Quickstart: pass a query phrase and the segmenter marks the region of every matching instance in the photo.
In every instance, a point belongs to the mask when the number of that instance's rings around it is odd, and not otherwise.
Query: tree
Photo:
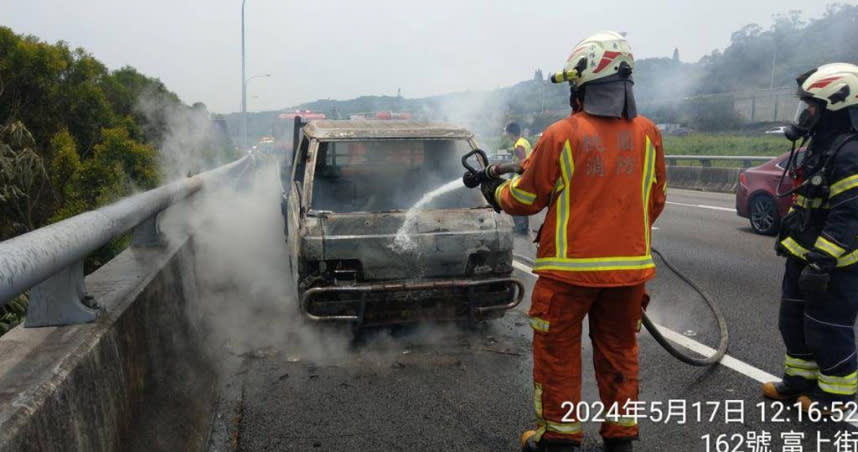
[[[33,137],[22,122],[17,121],[0,128],[0,211],[7,220],[0,231],[0,239],[6,239],[12,234],[30,231],[36,228],[38,224],[36,212],[40,205],[40,201],[45,192],[48,179],[42,158],[34,151],[35,142]]]
[[[158,181],[156,164],[157,156],[156,151],[150,146],[132,140],[126,128],[102,129],[102,142],[94,147],[92,158],[84,162],[78,192],[86,194],[87,207],[96,207],[113,201],[139,190],[146,190],[156,187]]]
[[[50,164],[49,173],[52,187],[57,204],[57,208],[50,221],[52,222],[64,219],[85,211],[87,207],[83,198],[78,190],[81,183],[80,179],[82,168],[80,157],[77,152],[75,143],[73,138],[66,128],[52,138],[51,143],[53,158]]]

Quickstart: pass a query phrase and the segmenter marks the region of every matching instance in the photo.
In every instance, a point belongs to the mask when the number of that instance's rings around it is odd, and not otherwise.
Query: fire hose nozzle
[[[467,170],[463,177],[463,184],[469,188],[475,188],[483,182],[494,179],[499,179],[503,174],[517,173],[521,174],[522,170],[520,165],[516,163],[494,164],[488,166],[488,159],[484,151],[476,149],[462,157],[462,164]],[[477,165],[483,168],[479,169],[468,161],[473,157],[477,158]]]

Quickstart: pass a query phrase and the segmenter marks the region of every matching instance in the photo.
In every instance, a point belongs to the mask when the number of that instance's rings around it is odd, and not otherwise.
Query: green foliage
[[[83,194],[86,206],[90,208],[112,202],[135,191],[151,189],[157,186],[156,152],[152,147],[132,140],[127,130],[123,128],[103,129],[101,143],[95,146],[92,157],[81,165],[81,177],[75,179],[79,184],[73,192]]]
[[[179,124],[189,130],[204,129],[196,141],[192,157],[201,160],[198,170],[234,159],[235,153],[222,129],[217,138],[205,137],[210,127],[208,113],[203,104],[187,107],[157,79],[148,77],[129,67],[113,71],[82,49],[71,50],[65,42],[48,44],[33,36],[15,34],[8,28],[0,26],[0,241],[100,206],[138,191],[154,188],[159,184],[158,149],[179,133],[172,129],[175,116],[195,112],[195,121]],[[116,255],[130,240],[127,235],[112,241],[87,259],[85,269],[90,272]],[[0,335],[19,322],[26,307],[26,297],[0,308]]]
[[[70,49],[66,43],[47,44],[32,36],[17,35],[8,28],[0,26],[0,241],[101,206],[136,192],[153,188],[159,184],[160,157],[157,150],[176,138],[203,129],[194,140],[185,140],[177,145],[181,152],[189,142],[195,146],[191,152],[199,170],[234,159],[235,153],[221,124],[216,138],[205,136],[211,126],[205,105],[186,106],[157,79],[146,76],[129,67],[112,71],[83,49]],[[87,259],[85,269],[91,271],[110,259],[127,246],[130,240],[127,235],[110,242]],[[15,316],[21,303],[9,305],[14,312],[0,308],[0,334],[21,320]],[[178,120],[182,134],[174,130],[178,118],[192,117],[194,121]]]
[[[726,49],[714,51],[694,64],[686,64],[665,58],[639,60],[635,67],[636,91],[640,111],[659,122],[679,122],[696,129],[714,131],[730,130],[741,126],[746,120],[736,114],[735,100],[752,96],[770,105],[774,100],[774,93],[766,90],[773,88],[778,93],[790,95],[795,87],[795,78],[800,74],[820,65],[833,62],[858,62],[858,47],[847,44],[858,40],[858,5],[832,4],[822,17],[805,21],[798,10],[775,15],[775,24],[766,30],[756,24],[749,24],[732,34],[730,44]]]
[[[22,294],[0,307],[0,336],[12,328],[22,322],[25,316],[29,301],[29,298],[27,294]]]
[[[100,206],[137,191],[156,187],[159,182],[159,159],[156,150],[179,134],[173,131],[176,116],[198,113],[194,122],[181,122],[180,127],[193,130],[210,126],[207,111],[202,103],[188,108],[156,78],[147,77],[129,66],[110,72],[104,64],[82,49],[70,49],[65,42],[45,43],[32,36],[15,34],[8,28],[0,26],[0,240],[19,234]],[[197,138],[192,156],[199,161],[197,171],[235,158],[235,152],[224,131],[220,129],[217,140]]]
[[[50,146],[53,157],[50,165],[49,174],[58,208],[50,219],[51,223],[80,213],[87,208],[79,190],[82,165],[73,138],[66,128],[52,138]]]
[[[737,155],[760,156],[776,156],[789,150],[789,144],[785,138],[775,135],[759,135],[747,136],[712,134],[695,133],[685,136],[679,136],[663,135],[664,154],[675,155]]]
[[[0,233],[5,236],[33,229],[41,207],[40,202],[48,182],[48,178],[42,157],[34,151],[35,139],[21,122],[17,121],[0,127],[0,212],[5,220],[0,226]]]
[[[858,5],[831,4],[821,18],[805,21],[798,10],[776,15],[774,25],[766,30],[755,24],[748,25],[731,35],[731,45],[721,53],[714,53],[701,60],[707,69],[702,77],[703,83],[713,92],[733,91],[744,88],[767,88],[772,81],[772,63],[774,62],[774,86],[794,86],[794,80],[797,75],[821,64],[839,61],[853,62],[858,61],[858,49],[848,44],[858,39],[858,29],[854,26],[858,18]]]

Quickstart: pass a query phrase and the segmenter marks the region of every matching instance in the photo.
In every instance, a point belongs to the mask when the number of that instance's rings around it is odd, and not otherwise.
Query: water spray
[[[417,246],[410,236],[416,225],[420,209],[437,197],[462,187],[461,179],[457,178],[422,196],[420,200],[407,211],[405,220],[396,233],[391,249],[397,252],[413,251]]]
[[[687,354],[679,350],[665,338],[658,328],[648,317],[645,310],[642,310],[642,323],[658,343],[670,354],[685,363],[695,366],[708,366],[719,362],[725,355],[728,347],[729,337],[726,321],[717,303],[706,295],[702,289],[670,263],[661,252],[652,247],[652,253],[660,257],[665,266],[669,269],[701,296],[718,324],[719,334],[719,344],[715,353],[708,357],[701,358]],[[483,182],[499,178],[505,174],[521,174],[523,170],[520,165],[514,163],[496,164],[488,165],[488,160],[484,151],[476,149],[463,156],[461,162],[467,171],[462,179],[465,186],[475,188]],[[525,262],[531,265],[535,264],[532,259],[518,255],[513,255],[517,259]]]

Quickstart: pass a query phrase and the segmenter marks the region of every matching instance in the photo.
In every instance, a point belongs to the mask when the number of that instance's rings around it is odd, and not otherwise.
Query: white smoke
[[[210,114],[204,105],[200,103],[190,107],[159,95],[141,95],[134,108],[146,118],[148,131],[159,143],[159,167],[162,182],[167,182],[225,164],[235,157],[218,148],[224,145],[219,138],[220,132],[213,125]]]
[[[256,160],[255,165],[260,169],[246,171],[239,180],[227,178],[208,184],[193,197],[167,210],[161,219],[161,227],[168,240],[179,240],[190,235],[193,248],[192,268],[183,269],[183,277],[196,277],[197,300],[188,300],[191,318],[200,318],[216,356],[241,355],[269,349],[295,357],[322,357],[344,354],[352,337],[342,328],[332,332],[307,323],[299,311],[294,287],[291,281],[280,203],[282,190],[277,162]],[[137,110],[146,117],[151,128],[143,132],[161,136],[159,152],[160,172],[164,183],[228,163],[233,156],[219,152],[217,134],[207,110],[200,103],[190,108],[157,95],[144,95],[138,99]]]
[[[289,261],[284,234],[284,219],[280,211],[281,188],[276,164],[268,163],[258,170],[247,173],[241,182],[230,181],[218,187],[208,186],[191,201],[171,212],[173,219],[164,223],[182,224],[181,228],[192,237],[194,256],[193,264],[199,293],[198,303],[192,307],[196,316],[202,316],[214,348],[234,355],[278,353],[289,359],[321,358],[341,355],[346,352],[351,336],[343,329],[330,330],[305,321],[298,308],[295,288],[290,279]]]

